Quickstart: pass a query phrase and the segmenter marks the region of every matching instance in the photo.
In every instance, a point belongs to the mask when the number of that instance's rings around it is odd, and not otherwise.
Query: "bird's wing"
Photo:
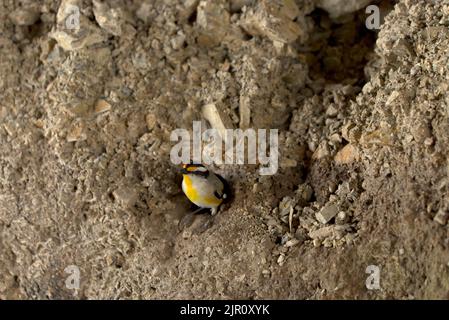
[[[223,189],[221,191],[220,195],[220,199],[229,199],[231,194],[231,190],[230,187],[228,183],[221,175],[217,174],[216,173],[217,178],[221,181],[223,185]]]

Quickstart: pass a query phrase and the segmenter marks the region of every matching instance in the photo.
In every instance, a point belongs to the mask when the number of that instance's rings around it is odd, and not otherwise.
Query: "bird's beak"
[[[182,164],[181,174],[182,173],[183,174],[187,174],[188,173],[187,169],[187,165],[186,164]]]

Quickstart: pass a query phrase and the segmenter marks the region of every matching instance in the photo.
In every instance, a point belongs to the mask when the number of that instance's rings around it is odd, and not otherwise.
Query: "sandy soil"
[[[70,0],[2,1],[0,10],[0,299],[81,299],[110,298],[131,299],[206,298],[231,299],[394,299],[449,298],[449,95],[449,4],[445,1],[350,1],[310,0],[124,1]],[[256,165],[224,165],[210,167],[231,182],[235,199],[221,207],[218,216],[197,215],[191,225],[180,228],[179,223],[192,208],[181,191],[179,167],[170,162],[170,133],[177,128],[192,129],[193,120],[202,120],[205,126],[235,128],[279,128],[280,168],[274,176],[260,176]],[[372,2],[379,5],[382,18],[381,30],[367,30],[365,7]],[[367,289],[368,266],[379,267],[380,288]],[[79,269],[79,291],[70,286],[68,265]],[[78,28],[72,29],[69,20],[75,5]],[[204,105],[213,105],[213,116],[204,114]]]

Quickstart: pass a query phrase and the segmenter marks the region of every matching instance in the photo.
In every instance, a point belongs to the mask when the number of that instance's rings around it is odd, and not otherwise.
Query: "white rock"
[[[224,141],[226,138],[226,129],[231,129],[233,128],[231,119],[214,104],[208,104],[202,107],[202,114],[204,118],[208,121],[213,128],[218,130]]]
[[[447,222],[449,217],[449,212],[448,212],[444,210],[440,209],[435,216],[433,220],[438,223],[442,225],[446,225]]]
[[[310,238],[314,239],[314,240],[318,239],[318,240],[327,238],[333,235],[334,231],[332,226],[327,226],[329,227],[324,227],[317,230],[313,231],[309,233]]]
[[[329,204],[331,205],[327,205],[320,210],[320,211],[316,213],[316,219],[322,223],[322,224],[326,224],[327,223],[338,214],[339,210],[337,205],[333,204]]]
[[[262,35],[267,37],[273,41],[283,43],[290,43],[294,41],[299,37],[304,37],[305,33],[303,29],[304,25],[304,18],[300,16],[300,12],[294,1],[290,0],[262,0],[257,3],[255,10],[249,10],[242,22],[242,27],[250,34],[255,36]],[[298,21],[293,21],[296,17]]]
[[[93,23],[80,12],[79,5],[79,1],[75,0],[63,0],[60,5],[57,14],[57,27],[49,34],[51,38],[55,39],[60,47],[68,51],[79,50],[92,45],[103,42],[107,39],[104,33]]]
[[[98,0],[93,0],[93,12],[98,25],[109,33],[116,36],[120,36],[122,33],[122,27],[124,23],[123,17],[123,13],[121,8],[110,8],[106,2],[102,2]]]

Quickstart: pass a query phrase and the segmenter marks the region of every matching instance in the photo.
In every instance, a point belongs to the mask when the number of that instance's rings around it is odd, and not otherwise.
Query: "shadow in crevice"
[[[366,27],[366,20],[368,16],[364,8],[356,12],[337,19],[332,20],[326,11],[319,9],[314,10],[310,15],[314,23],[314,28],[310,35],[309,40],[303,45],[298,47],[298,51],[302,54],[306,62],[309,66],[309,76],[312,81],[316,81],[323,80],[327,83],[334,83],[349,84],[361,87],[369,80],[366,75],[364,70],[369,61],[373,58],[375,45],[378,34],[378,30],[371,30]],[[384,0],[379,4],[383,15],[392,10],[395,1],[389,0]]]

